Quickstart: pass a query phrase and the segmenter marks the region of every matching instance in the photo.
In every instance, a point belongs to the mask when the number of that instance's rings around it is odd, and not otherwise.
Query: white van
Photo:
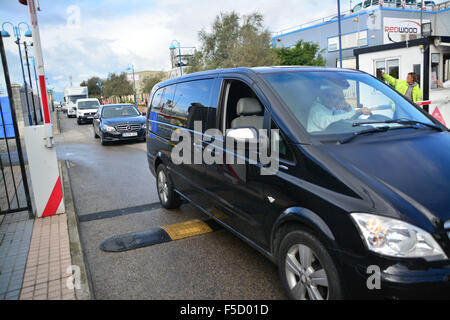
[[[76,112],[77,122],[79,125],[86,122],[92,122],[95,114],[96,114],[100,105],[100,103],[98,99],[88,98],[90,99],[81,99],[77,100],[76,105]]]

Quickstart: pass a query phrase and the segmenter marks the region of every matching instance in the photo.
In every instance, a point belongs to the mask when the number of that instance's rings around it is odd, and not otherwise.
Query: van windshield
[[[98,109],[99,105],[99,102],[97,101],[79,101],[77,105],[78,109],[83,110],[94,109]]]
[[[383,127],[398,127],[403,126],[395,120],[403,121],[408,120],[434,125],[429,119],[404,98],[392,89],[375,78],[366,74],[351,72],[310,71],[290,72],[266,74],[261,75],[273,88],[306,130],[312,136],[349,134],[372,128]]]

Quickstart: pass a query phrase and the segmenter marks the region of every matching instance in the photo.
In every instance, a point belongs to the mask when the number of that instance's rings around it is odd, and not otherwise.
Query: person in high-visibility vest
[[[450,80],[447,81],[443,83],[436,79],[435,78],[435,82],[439,87],[444,88],[450,89]]]
[[[386,73],[382,72],[382,78],[390,84],[397,91],[408,98],[410,98],[413,102],[417,102],[422,101],[422,93],[420,87],[418,83],[418,74],[411,72],[410,74],[409,72],[406,80],[400,80],[393,77]]]

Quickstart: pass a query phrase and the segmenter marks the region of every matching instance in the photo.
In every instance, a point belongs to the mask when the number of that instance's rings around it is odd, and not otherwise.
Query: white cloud
[[[46,70],[51,80],[50,85],[61,91],[69,82],[69,76],[73,76],[73,83],[76,84],[92,76],[106,77],[109,72],[124,72],[129,63],[133,63],[136,70],[167,70],[169,66],[169,47],[173,39],[179,40],[182,46],[198,46],[198,31],[209,28],[217,14],[234,10],[240,14],[247,14],[257,11],[264,15],[266,25],[270,31],[278,31],[284,28],[300,24],[319,17],[334,14],[336,10],[336,2],[332,0],[288,0],[284,1],[268,0],[251,1],[247,0],[229,0],[225,1],[211,0],[150,0],[147,9],[141,1],[137,10],[132,10],[133,1],[125,8],[127,2],[120,2],[125,11],[123,13],[111,11],[109,0],[103,2],[104,9],[99,10],[99,3],[95,4],[97,14],[92,13],[91,2],[77,1],[69,2],[59,16],[52,11],[55,22],[43,20],[46,16],[39,17],[41,25],[41,34]],[[68,17],[67,8],[71,5],[78,5],[80,9],[80,25],[77,29],[67,25],[61,17]],[[44,13],[51,1],[41,1]],[[7,50],[14,50],[10,43]],[[120,6],[115,2],[115,9]]]

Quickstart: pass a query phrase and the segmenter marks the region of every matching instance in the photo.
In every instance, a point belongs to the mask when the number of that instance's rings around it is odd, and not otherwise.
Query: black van
[[[352,70],[311,67],[266,67],[253,69],[243,68],[202,72],[163,82],[154,87],[149,104],[147,131],[148,160],[150,169],[156,178],[161,205],[169,209],[179,207],[182,198],[190,201],[206,214],[249,243],[278,265],[282,284],[291,299],[398,298],[450,298],[450,143],[450,136],[447,128],[385,84],[368,74]],[[276,155],[276,169],[266,172],[267,164],[260,161],[267,148],[269,156]],[[206,158],[202,159],[202,154],[216,157],[213,162]],[[265,131],[267,139],[265,144],[259,141]],[[252,148],[252,141],[258,141],[258,149]]]

